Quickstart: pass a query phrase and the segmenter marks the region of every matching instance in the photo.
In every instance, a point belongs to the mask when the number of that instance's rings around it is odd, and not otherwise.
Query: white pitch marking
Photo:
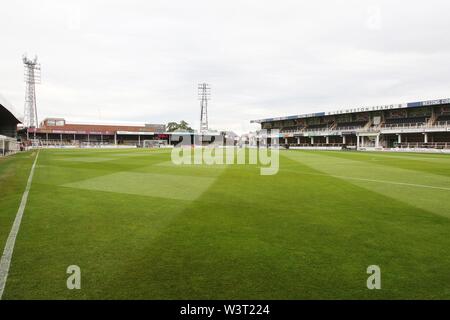
[[[418,184],[399,182],[386,180],[382,180],[363,178],[345,176],[328,174],[324,173],[311,173],[298,171],[290,169],[282,169],[280,170],[286,171],[295,172],[299,174],[312,175],[325,176],[343,179],[344,180],[355,180],[360,181],[380,183],[398,185],[413,187],[426,188],[442,190],[446,191],[450,191],[450,187],[444,187],[429,185]]]
[[[332,177],[351,180],[356,180],[370,182],[383,183],[387,184],[400,185],[413,187],[426,188],[436,189],[441,190],[450,191],[450,188],[428,185],[419,184],[407,183],[399,182],[384,180],[369,179],[365,178],[350,177],[334,175],[329,175]]]
[[[5,246],[3,254],[0,261],[0,299],[1,301],[5,287],[8,275],[13,252],[16,238],[18,233],[22,218],[26,205],[29,192],[30,189],[35,168],[39,153],[38,151],[30,172],[30,173],[24,193],[12,227]]]

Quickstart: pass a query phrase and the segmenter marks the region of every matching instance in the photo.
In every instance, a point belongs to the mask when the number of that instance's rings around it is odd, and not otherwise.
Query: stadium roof
[[[337,111],[325,112],[321,112],[289,116],[272,118],[261,119],[257,120],[251,120],[251,123],[259,123],[275,121],[288,120],[303,118],[321,117],[322,116],[334,115],[354,113],[375,111],[388,110],[404,108],[410,108],[439,105],[450,104],[450,98],[445,99],[429,100],[423,101],[413,102],[398,104],[382,105],[369,107],[365,107],[347,108]]]
[[[21,121],[19,119],[19,115],[18,113],[12,105],[1,95],[0,96],[0,106],[3,107],[14,121],[16,121],[16,123],[21,123]]]

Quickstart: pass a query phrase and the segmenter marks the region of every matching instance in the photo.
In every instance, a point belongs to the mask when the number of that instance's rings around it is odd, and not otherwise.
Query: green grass
[[[26,210],[16,244],[4,299],[315,299],[448,299],[450,295],[450,155],[313,151],[281,151],[279,173],[272,176],[261,176],[257,165],[201,166],[172,166],[168,150],[41,150]],[[35,154],[24,153],[0,160],[0,244],[3,248],[18,207]],[[66,289],[66,267],[74,264],[80,266],[82,274],[82,290]],[[382,290],[368,290],[366,286],[368,265],[380,265],[382,274]]]

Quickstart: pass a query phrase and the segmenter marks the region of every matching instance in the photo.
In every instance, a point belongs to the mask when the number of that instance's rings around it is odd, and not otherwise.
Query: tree
[[[182,120],[181,120],[179,125],[178,130],[187,131],[193,131],[193,130],[186,121]]]
[[[166,127],[168,129],[166,129],[168,132],[172,132],[176,130],[177,130],[179,125],[175,122],[169,122]]]
[[[181,131],[193,132],[194,131],[189,125],[186,121],[182,120],[181,119],[180,123],[174,122],[169,122],[166,127],[168,132]]]

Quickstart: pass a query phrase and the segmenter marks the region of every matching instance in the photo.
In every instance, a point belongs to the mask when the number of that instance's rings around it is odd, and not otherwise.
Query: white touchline
[[[0,301],[2,298],[5,287],[7,279],[16,238],[18,233],[22,218],[26,205],[29,192],[31,185],[34,172],[39,153],[38,151],[30,172],[30,173],[24,193],[12,227],[7,240],[4,250],[3,254],[0,261]]]

